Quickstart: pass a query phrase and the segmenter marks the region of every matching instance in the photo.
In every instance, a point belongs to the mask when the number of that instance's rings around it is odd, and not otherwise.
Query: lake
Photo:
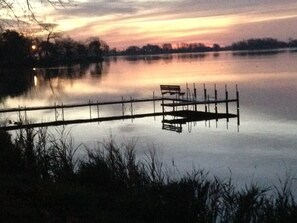
[[[140,156],[151,147],[156,147],[160,157],[170,166],[173,162],[181,172],[201,168],[214,175],[224,178],[232,177],[235,183],[239,185],[249,184],[255,182],[264,185],[278,184],[279,178],[284,179],[286,175],[296,177],[297,167],[297,53],[292,51],[283,51],[279,52],[245,53],[220,52],[216,53],[194,54],[159,55],[153,56],[108,58],[101,64],[43,69],[39,68],[27,70],[2,71],[1,108],[24,106],[52,105],[56,103],[72,104],[93,101],[100,101],[119,100],[123,98],[139,98],[152,97],[153,92],[160,96],[160,84],[177,84],[184,88],[187,82],[191,89],[194,82],[199,95],[203,95],[203,83],[210,93],[216,84],[220,97],[224,96],[225,85],[227,84],[230,96],[235,95],[235,89],[238,84],[240,99],[240,125],[238,128],[236,120],[203,121],[184,125],[182,133],[171,131],[162,130],[161,117],[150,117],[139,119],[94,123],[77,124],[68,126],[77,145],[81,143],[91,148],[97,147],[103,139],[108,140],[112,134],[118,143],[127,142],[132,139],[137,140],[137,146]],[[45,121],[54,117],[50,112],[39,113],[33,113],[29,118],[33,120],[40,119]],[[153,104],[149,103],[133,107],[135,112],[152,111]],[[74,112],[69,112],[64,115],[79,117],[88,116],[89,110],[80,109]],[[119,108],[111,106],[100,112],[107,114],[116,113]],[[17,117],[1,113],[0,117],[2,123]],[[129,112],[128,105],[125,112]],[[49,131],[56,131],[51,127]],[[83,147],[79,152],[83,154]],[[219,108],[222,112],[225,108]]]

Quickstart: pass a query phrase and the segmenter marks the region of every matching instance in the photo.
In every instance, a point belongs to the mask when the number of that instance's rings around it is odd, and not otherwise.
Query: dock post
[[[237,110],[237,123],[239,127],[240,123],[240,113],[239,110],[240,112],[239,103],[239,94],[238,87],[236,84],[236,96]]]
[[[217,114],[218,113],[217,104],[217,92],[216,83],[214,86],[215,102],[215,113]]]
[[[205,82],[203,85],[204,90],[204,94],[205,108],[205,112],[207,112],[207,107],[206,103],[207,97],[207,91],[205,86]]]
[[[18,105],[18,108],[19,112],[18,110],[19,118],[19,122],[21,122],[21,114],[20,105]]]
[[[28,124],[27,119],[27,115],[26,106],[24,107],[25,119],[25,124]]]
[[[239,110],[239,94],[238,87],[236,84],[236,100],[237,106],[237,110]]]
[[[122,97],[122,116],[124,116],[125,111],[124,110],[125,108],[123,95]]]
[[[228,94],[227,85],[225,85],[225,94],[226,100],[225,98],[226,102],[226,110],[227,118],[227,122],[229,122],[229,107],[228,102],[229,104],[228,98]]]
[[[97,100],[97,114],[99,120],[99,102]]]
[[[210,99],[209,95],[207,96],[208,100],[208,112],[210,112]]]
[[[55,101],[54,105],[55,119],[56,122],[57,120],[57,114],[56,103]]]
[[[162,102],[161,107],[162,105],[162,112],[164,116],[164,95],[162,93]]]
[[[189,94],[188,83],[186,83],[186,97],[188,101],[189,99]]]
[[[197,103],[196,105],[197,101],[196,103],[197,99],[197,92],[196,88],[195,83],[193,84],[194,88],[194,96],[195,102],[196,102],[194,106],[194,110],[197,111]]]
[[[188,83],[186,83],[187,98],[187,101],[192,101],[192,97]],[[186,106],[187,112],[189,109],[189,105]]]
[[[62,121],[64,121],[64,112],[63,103],[61,104],[62,114]]]
[[[130,98],[130,102],[131,102],[130,106],[132,106],[130,108],[131,112],[131,116],[133,116],[133,101],[131,96]],[[133,117],[132,118],[133,120]]]
[[[89,109],[90,119],[92,119],[91,105],[91,100],[89,100]]]
[[[155,115],[155,94],[153,90],[153,109]]]

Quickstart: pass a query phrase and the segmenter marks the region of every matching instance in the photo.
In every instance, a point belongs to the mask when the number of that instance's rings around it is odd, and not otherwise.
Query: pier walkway
[[[134,99],[131,97],[128,99],[121,98],[121,100],[109,101],[100,101],[75,104],[57,104],[46,106],[26,107],[6,108],[0,109],[0,114],[13,114],[19,118],[15,121],[9,121],[0,127],[0,129],[7,131],[20,129],[75,124],[93,122],[103,122],[108,121],[140,118],[162,116],[162,128],[168,130],[180,132],[183,124],[190,122],[215,119],[217,120],[223,118],[227,119],[237,117],[239,126],[239,95],[237,85],[236,88],[236,97],[230,99],[226,85],[224,98],[218,98],[218,94],[215,86],[213,91],[214,95],[210,97],[204,85],[204,95],[198,98],[195,84],[192,93],[187,84],[184,93],[181,89],[179,85],[160,85],[161,92],[161,96],[157,97],[154,93],[152,97],[140,99]],[[33,111],[37,111],[53,113],[53,120],[47,121],[38,121],[33,123],[28,117],[28,114]],[[87,117],[83,118],[67,118],[64,111],[77,108],[88,108]],[[152,112],[146,112],[136,113],[134,106],[138,103],[151,103],[153,107]],[[119,105],[116,115],[103,116],[100,112],[102,108],[109,105]],[[235,103],[236,107],[236,114],[229,114],[229,103]],[[218,104],[223,104],[226,111],[219,113],[218,111]],[[211,112],[210,105],[213,105],[214,112]],[[200,106],[204,104],[202,111]],[[127,107],[129,108],[127,113]]]

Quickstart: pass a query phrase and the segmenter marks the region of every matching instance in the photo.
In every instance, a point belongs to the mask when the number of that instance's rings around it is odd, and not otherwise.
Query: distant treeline
[[[103,41],[98,38],[91,38],[84,42],[76,41],[69,37],[65,38],[57,38],[52,41],[35,38],[27,37],[18,32],[10,30],[6,30],[0,33],[0,66],[11,66],[13,67],[19,65],[26,66],[39,65],[43,65],[64,64],[85,62],[102,61],[103,54],[109,51],[109,46]]]
[[[219,44],[215,44],[211,47],[204,45],[206,44],[200,43],[189,43],[191,44],[186,43],[180,44],[176,47],[173,47],[173,45],[169,43],[165,44],[161,46],[152,44],[148,44],[144,46],[140,47],[136,46],[130,46],[124,50],[120,51],[118,51],[114,49],[109,52],[112,55],[141,55],[158,54],[162,54],[181,53],[200,52],[219,51],[224,49]]]
[[[279,40],[271,38],[263,38],[261,39],[250,39],[234,43],[230,46],[226,47],[226,49],[235,50],[265,50],[272,49],[291,48],[296,48],[297,46],[297,39],[293,40],[291,40],[288,42],[279,41]]]
[[[258,38],[256,39],[250,39],[236,42],[231,45],[223,47],[216,43],[211,47],[207,46],[202,43],[185,43],[179,44],[175,47],[170,43],[161,45],[163,46],[148,44],[142,47],[134,46],[130,46],[126,49],[121,51],[112,50],[108,53],[115,55],[141,55],[154,54],[177,53],[186,53],[203,52],[220,51],[229,50],[233,51],[246,50],[266,50],[288,48],[297,48],[297,39],[286,42],[280,41],[276,39],[270,38]]]
[[[286,48],[293,48],[297,47],[297,39],[293,39],[286,42],[271,38],[251,39],[236,42],[229,46],[222,47],[216,43],[211,46],[207,46],[202,43],[183,43],[173,46],[170,42],[162,45],[148,44],[142,47],[136,46],[130,46],[124,50],[110,49],[107,43],[95,37],[90,38],[84,42],[75,40],[69,37],[64,38],[60,37],[49,38],[49,37],[44,40],[40,38],[33,38],[24,36],[23,34],[12,30],[6,30],[1,32],[0,33],[0,66],[8,66],[13,67],[21,65],[22,66],[42,66],[64,64],[95,62],[102,61],[104,56],[133,55],[146,55],[161,54],[184,53],[207,52],[229,50],[235,51],[244,50],[266,50]]]

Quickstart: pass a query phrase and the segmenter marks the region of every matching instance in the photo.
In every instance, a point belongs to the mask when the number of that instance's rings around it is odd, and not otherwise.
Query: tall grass
[[[77,158],[77,149],[83,149],[83,145],[75,146],[69,130],[63,129],[57,130],[59,137],[55,137],[45,129],[33,130],[28,129],[20,131],[13,143],[8,133],[0,132],[0,222],[7,222],[151,222],[230,222],[234,223],[239,222],[296,222],[297,216],[297,205],[293,195],[291,183],[293,179],[288,178],[280,183],[280,187],[273,186],[268,188],[263,188],[255,184],[248,185],[243,189],[238,188],[232,183],[232,179],[220,179],[216,177],[211,177],[206,171],[194,169],[190,172],[182,174],[177,178],[171,176],[170,168],[176,169],[173,162],[173,168],[163,162],[154,147],[148,149],[144,156],[138,156],[136,146],[138,141],[132,140],[127,143],[117,144],[114,138],[102,142],[98,148],[86,148],[86,158]]]

